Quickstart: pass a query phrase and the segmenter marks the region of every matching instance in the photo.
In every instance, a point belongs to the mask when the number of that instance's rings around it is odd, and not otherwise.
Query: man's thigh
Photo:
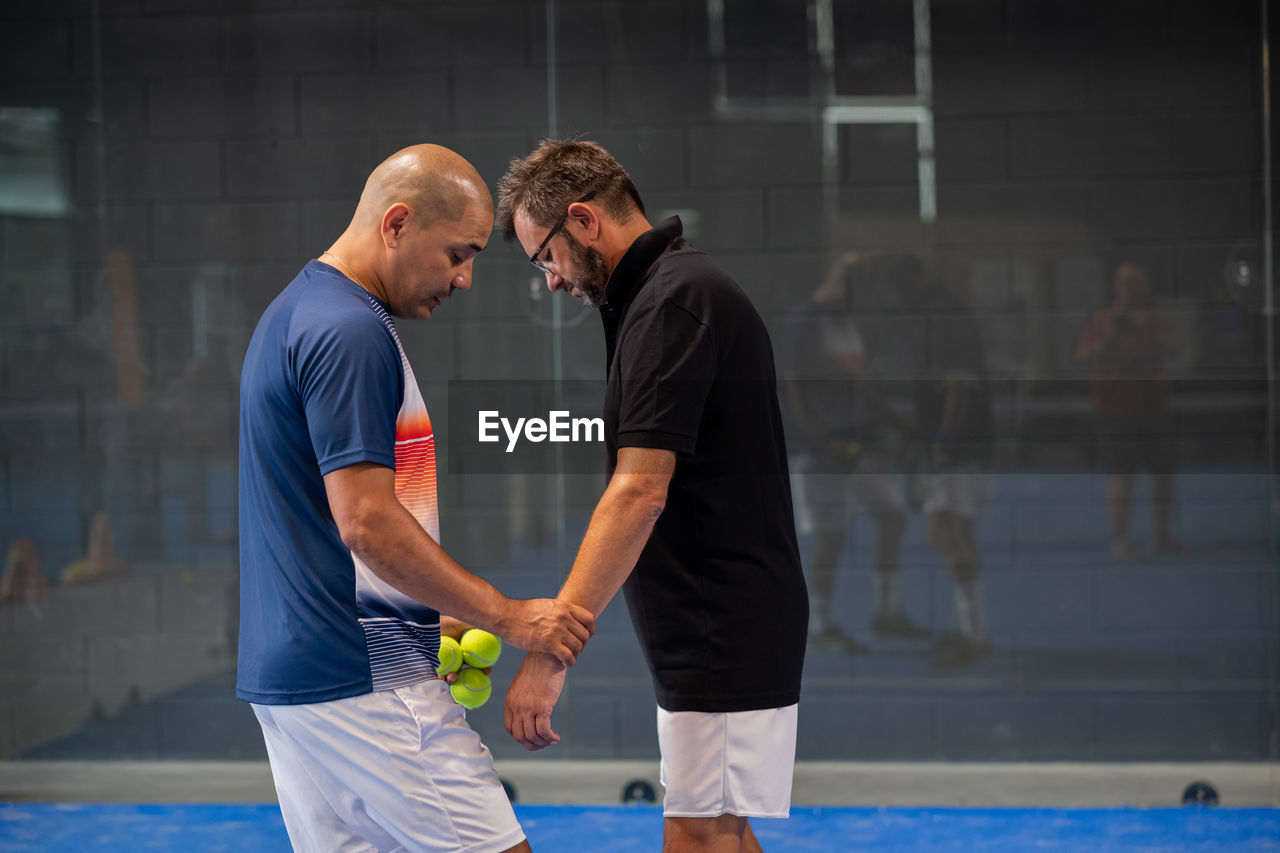
[[[730,814],[745,817],[788,817],[794,764],[798,706],[793,705],[781,708],[727,713],[673,712],[658,709],[658,730],[661,755],[661,782],[665,786],[664,815],[669,818],[704,818]]]
[[[448,697],[446,684],[435,681],[333,702],[291,706],[255,706],[267,740],[272,767],[291,839],[318,836],[334,841],[352,833],[381,850],[430,851],[503,851],[519,843],[524,837],[493,766],[491,754],[466,722],[463,709]],[[293,840],[297,849],[362,849],[357,847],[312,846]]]

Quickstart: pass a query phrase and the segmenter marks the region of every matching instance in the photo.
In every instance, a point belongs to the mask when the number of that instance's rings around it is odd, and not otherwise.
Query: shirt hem
[[[657,694],[656,698],[658,706],[668,712],[730,713],[763,710],[787,707],[799,704],[799,689],[793,692],[770,694],[754,694],[742,696],[706,695],[693,696],[674,694]]]
[[[663,816],[667,818],[713,818],[726,814],[754,819],[758,818],[765,819],[788,819],[790,815],[789,810],[783,811],[766,811],[751,809],[718,810],[714,809],[705,811],[691,810],[667,810],[664,807]]]
[[[619,433],[617,437],[617,447],[636,447],[667,450],[688,454],[692,454],[696,448],[696,438],[674,433],[655,431],[632,430]]]
[[[363,681],[362,683],[302,692],[272,693],[264,693],[237,688],[236,697],[241,700],[255,704],[266,705],[287,705],[314,704],[365,695],[374,692],[371,681]]]
[[[323,476],[336,470],[363,462],[367,462],[383,466],[395,470],[395,455],[370,451],[362,448],[357,450],[347,451],[318,462],[318,466]]]

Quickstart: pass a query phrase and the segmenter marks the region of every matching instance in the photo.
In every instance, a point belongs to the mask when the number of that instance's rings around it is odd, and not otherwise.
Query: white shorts
[[[294,850],[327,853],[338,851],[466,851],[470,853],[498,853],[519,844],[525,838],[493,765],[492,754],[466,722],[464,709],[450,698],[446,683],[435,679],[414,685],[329,702],[298,705],[252,705],[262,727],[284,821]]]
[[[794,768],[798,705],[781,708],[729,713],[671,712],[658,708],[658,735],[661,754],[660,781],[666,789],[663,805],[665,817],[715,817],[725,814],[764,818],[788,818]]]
[[[986,505],[988,498],[988,475],[976,466],[963,466],[955,469],[933,474],[928,480],[924,509],[926,513],[946,511],[971,519],[975,518]]]

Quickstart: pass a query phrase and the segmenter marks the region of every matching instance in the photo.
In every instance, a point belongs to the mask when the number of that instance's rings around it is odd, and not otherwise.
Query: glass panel
[[[799,740],[800,760],[989,761],[1261,761],[1274,759],[1277,645],[1274,346],[1264,3],[1052,4],[987,0],[709,0],[705,3],[494,2],[442,5],[148,0],[51,9],[23,3],[6,9],[0,122],[0,544],[4,544],[0,758],[265,758],[252,712],[234,697],[238,589],[236,439],[240,361],[258,316],[282,287],[345,228],[368,172],[385,156],[411,142],[439,141],[468,157],[491,185],[544,135],[581,136],[603,143],[631,173],[654,223],[678,214],[688,238],[742,285],[771,332],[788,435],[796,520],[812,605]],[[498,233],[476,265],[476,285],[429,320],[397,324],[437,428],[444,547],[510,596],[551,595],[563,582],[604,483],[604,465],[546,445],[549,456],[486,470],[463,452],[476,425],[453,408],[473,398],[596,417],[605,346],[596,313],[546,283]],[[541,758],[655,759],[653,687],[622,602],[612,604],[555,716],[564,742]],[[495,672],[495,700],[469,715],[501,761],[528,757],[503,731],[501,694],[520,657],[513,649]]]

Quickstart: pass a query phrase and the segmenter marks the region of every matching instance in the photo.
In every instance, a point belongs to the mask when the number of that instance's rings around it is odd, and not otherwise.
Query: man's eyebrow
[[[466,244],[477,254],[483,251],[485,246],[473,242],[473,243]]]

